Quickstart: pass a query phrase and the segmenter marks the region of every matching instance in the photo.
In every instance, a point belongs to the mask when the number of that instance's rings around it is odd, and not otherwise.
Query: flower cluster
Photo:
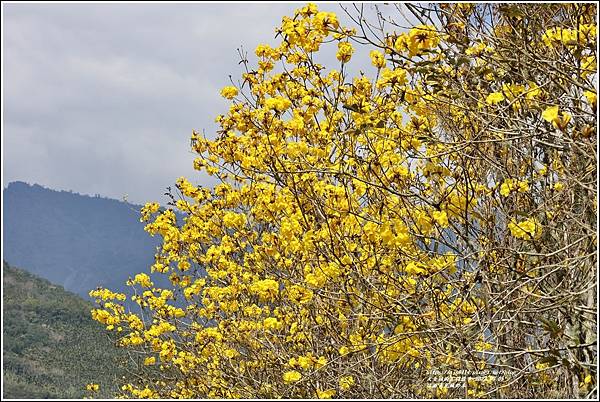
[[[582,149],[595,129],[589,123],[596,92],[583,84],[565,96],[554,96],[568,81],[553,85],[544,74],[510,75],[516,59],[499,47],[514,30],[500,23],[494,28],[497,42],[485,43],[462,32],[475,5],[453,5],[451,16],[466,16],[443,27],[422,24],[403,32],[388,32],[364,62],[372,74],[349,75],[346,67],[361,55],[352,46],[361,40],[354,30],[341,26],[336,15],[309,4],[284,19],[277,31],[278,46],[260,44],[255,50],[256,66],[247,62],[242,85],[222,88],[221,95],[230,102],[228,109],[215,119],[220,129],[209,139],[193,132],[194,168],[215,177],[220,184],[208,188],[181,177],[175,185],[179,196],[166,209],[149,202],[140,211],[148,233],[163,239],[150,270],[169,279],[169,288],[161,288],[144,272],[128,280],[141,313],[128,312],[118,304],[125,296],[101,289],[90,293],[102,305],[91,314],[117,336],[119,345],[133,349],[144,375],[123,386],[123,395],[139,398],[207,398],[352,397],[369,395],[376,381],[383,396],[437,396],[447,393],[404,381],[436,367],[477,369],[491,363],[483,352],[496,349],[501,338],[483,342],[483,334],[512,323],[515,314],[536,309],[486,303],[490,288],[498,303],[521,289],[520,276],[513,275],[512,262],[528,273],[543,265],[540,260],[515,258],[540,246],[543,216],[565,219],[560,209],[568,189],[569,139],[578,139],[573,149]],[[595,25],[572,32],[567,28],[532,32],[531,49],[572,52],[573,40],[581,47],[571,79],[582,79],[580,67],[592,69],[594,55],[588,48]],[[318,52],[329,46],[339,61],[331,70],[315,61]],[[468,395],[478,395],[491,384],[477,381]],[[552,235],[552,223],[543,222],[544,233]]]

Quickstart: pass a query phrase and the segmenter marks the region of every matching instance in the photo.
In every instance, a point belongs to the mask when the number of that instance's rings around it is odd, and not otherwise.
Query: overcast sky
[[[252,53],[258,43],[276,44],[274,31],[284,15],[290,15],[303,4],[156,4],[29,4],[3,3],[3,28],[3,187],[15,179],[52,188],[121,199],[126,193],[130,202],[165,201],[162,193],[182,175],[199,184],[207,181],[191,168],[194,157],[188,146],[192,129],[211,133],[215,130],[214,117],[228,109],[228,103],[219,96],[219,90],[230,82],[228,76],[239,77],[242,71],[236,49],[241,45]],[[340,13],[339,5],[330,3],[319,8]]]

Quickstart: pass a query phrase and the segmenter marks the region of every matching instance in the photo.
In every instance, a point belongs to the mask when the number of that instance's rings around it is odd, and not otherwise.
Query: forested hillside
[[[3,272],[3,398],[80,398],[91,395],[84,389],[89,382],[101,385],[96,396],[109,397],[116,391],[117,381],[123,374],[121,367],[127,357],[124,351],[117,349],[102,330],[102,326],[91,319],[90,314],[92,304],[52,283],[4,263]]]

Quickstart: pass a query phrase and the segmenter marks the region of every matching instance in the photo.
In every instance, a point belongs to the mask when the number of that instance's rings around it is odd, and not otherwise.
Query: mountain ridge
[[[125,283],[129,277],[139,272],[147,272],[154,261],[154,256],[160,241],[159,237],[154,238],[144,231],[144,225],[139,220],[139,205],[99,196],[82,195],[71,191],[49,189],[40,185],[18,181],[9,183],[3,191],[3,201],[4,258],[10,265],[27,267],[28,271],[79,295],[89,300],[88,292],[100,286],[122,292],[129,293]]]

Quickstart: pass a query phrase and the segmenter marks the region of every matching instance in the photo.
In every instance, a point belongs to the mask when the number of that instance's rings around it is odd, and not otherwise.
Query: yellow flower
[[[238,355],[238,352],[236,350],[232,349],[226,349],[224,353],[225,356],[230,359],[233,358]]]
[[[327,360],[324,356],[320,356],[314,363],[315,368],[319,369],[327,364]]]
[[[504,95],[503,94],[499,92],[494,92],[496,93],[492,93],[487,96],[486,101],[489,104],[495,104],[499,103],[505,99]]]
[[[396,37],[392,44],[394,49],[395,50],[400,53],[404,52],[408,47],[408,35],[404,33],[402,33]]]
[[[272,57],[275,53],[271,46],[267,44],[259,44],[255,50],[255,53],[257,57],[261,57],[265,58]]]
[[[432,215],[436,222],[442,227],[448,227],[449,224],[448,219],[447,213],[444,211],[433,211]]]
[[[264,327],[267,331],[271,329],[276,330],[280,329],[283,325],[283,324],[274,317],[267,317],[263,322]]]
[[[331,12],[321,12],[316,13],[314,20],[315,27],[316,27],[326,32],[327,30],[331,29],[335,29],[339,28],[339,22],[335,13]]]
[[[149,220],[150,216],[155,213],[159,210],[160,206],[158,203],[152,202],[154,203],[146,203],[144,207],[140,211],[142,216],[140,219],[141,222],[145,222]]]
[[[597,36],[597,26],[594,24],[583,24],[579,25],[579,33],[578,37],[580,43],[585,43],[588,41],[592,42],[596,40]]]
[[[230,100],[237,96],[238,92],[237,88],[232,86],[227,86],[223,88],[220,93],[222,97],[223,97]]]
[[[528,181],[518,181],[517,184],[517,191],[520,192],[525,192],[529,191],[529,184],[526,182]]]
[[[293,285],[288,291],[288,295],[289,299],[295,303],[300,304],[304,304],[308,302],[312,299],[313,295],[312,291],[301,286]]]
[[[511,220],[508,225],[508,227],[512,235],[517,238],[521,238],[527,240],[536,239],[540,237],[542,233],[541,224],[534,218],[529,218],[525,220],[517,223],[515,220]]]
[[[278,112],[282,112],[289,108],[292,104],[290,100],[286,98],[280,97],[276,97],[274,98],[270,98],[265,100],[265,108],[269,109],[270,110],[275,110]]]
[[[559,110],[559,108],[556,104],[556,106],[552,106],[545,109],[542,113],[542,118],[547,121],[549,122],[553,122],[558,116]]]
[[[277,296],[279,292],[279,284],[277,281],[270,279],[265,279],[265,280],[254,282],[250,287],[251,292],[257,294],[262,301],[271,300]]]
[[[311,286],[316,288],[320,288],[327,282],[327,278],[323,275],[321,274],[309,273],[305,276],[305,280],[307,284]]]
[[[313,3],[309,3],[301,9],[301,14],[304,16],[308,16],[316,14],[318,11],[317,5]]]
[[[493,347],[493,345],[491,343],[480,340],[475,345],[475,350],[480,351],[488,351],[492,349]]]
[[[383,88],[386,86],[397,86],[404,85],[407,80],[406,76],[407,76],[406,70],[400,68],[396,68],[392,70],[385,68],[381,72],[380,79],[376,82],[377,88]]]
[[[317,389],[317,393],[318,399],[330,399],[335,395],[336,391],[332,389],[327,390],[323,391]]]
[[[148,366],[149,365],[154,365],[156,361],[156,358],[153,356],[149,357],[147,357],[144,361],[144,365]]]
[[[86,385],[86,389],[89,391],[93,392],[97,392],[99,389],[99,385],[94,383],[90,383]]]
[[[577,39],[578,34],[577,30],[558,27],[554,27],[549,29],[542,35],[542,39],[547,46],[552,48],[555,47],[561,43],[564,45],[577,45]]]
[[[353,376],[344,376],[346,377],[341,377],[339,380],[339,385],[341,389],[346,390],[350,389],[355,383],[355,380]]]
[[[546,108],[542,114],[542,118],[547,121],[552,123],[554,127],[559,129],[564,130],[570,121],[572,116],[569,112],[564,112],[559,115],[559,107],[557,106],[553,106]]]
[[[144,273],[139,273],[141,274],[138,274],[134,277],[133,284],[139,283],[138,284],[143,287],[150,288],[154,285],[153,284],[148,275]]]
[[[307,369],[308,369],[312,366],[313,362],[313,358],[311,354],[310,356],[302,356],[298,357],[297,362],[300,367],[306,370]]]
[[[338,51],[335,57],[343,63],[345,63],[349,62],[354,52],[354,50],[352,46],[349,42],[341,42],[339,43],[338,44]]]
[[[439,41],[439,36],[435,27],[426,25],[420,25],[413,28],[409,31],[408,38],[408,47],[411,55],[415,55],[423,50],[432,48],[438,45]]]
[[[597,101],[597,96],[596,92],[586,90],[583,93],[588,103],[594,106],[596,105]]]
[[[302,377],[302,376],[298,371],[292,370],[293,371],[288,371],[283,374],[283,379],[286,384],[294,383],[295,382],[299,381]]]
[[[531,101],[538,97],[542,92],[540,88],[533,82],[528,82],[529,87],[525,94],[525,96],[527,100]]]
[[[500,188],[500,194],[506,197],[512,192],[515,191],[522,192],[526,192],[530,190],[529,185],[527,181],[523,181],[511,179],[505,179]]]
[[[538,170],[537,173],[538,175],[542,176],[546,174],[548,170],[548,169],[546,165],[541,165]]]
[[[501,184],[500,190],[500,194],[506,197],[510,194],[511,190],[511,187],[508,181],[511,179],[507,179],[506,181]]]
[[[561,130],[565,130],[572,117],[570,113],[566,112],[563,112],[561,117],[556,118],[553,122],[553,126]]]
[[[581,76],[584,78],[591,74],[596,72],[597,70],[597,60],[595,56],[593,55],[589,55],[591,56],[586,56],[582,58],[581,63]]]
[[[378,68],[382,68],[385,66],[386,62],[383,54],[377,50],[373,50],[370,52],[370,56],[372,65]]]

